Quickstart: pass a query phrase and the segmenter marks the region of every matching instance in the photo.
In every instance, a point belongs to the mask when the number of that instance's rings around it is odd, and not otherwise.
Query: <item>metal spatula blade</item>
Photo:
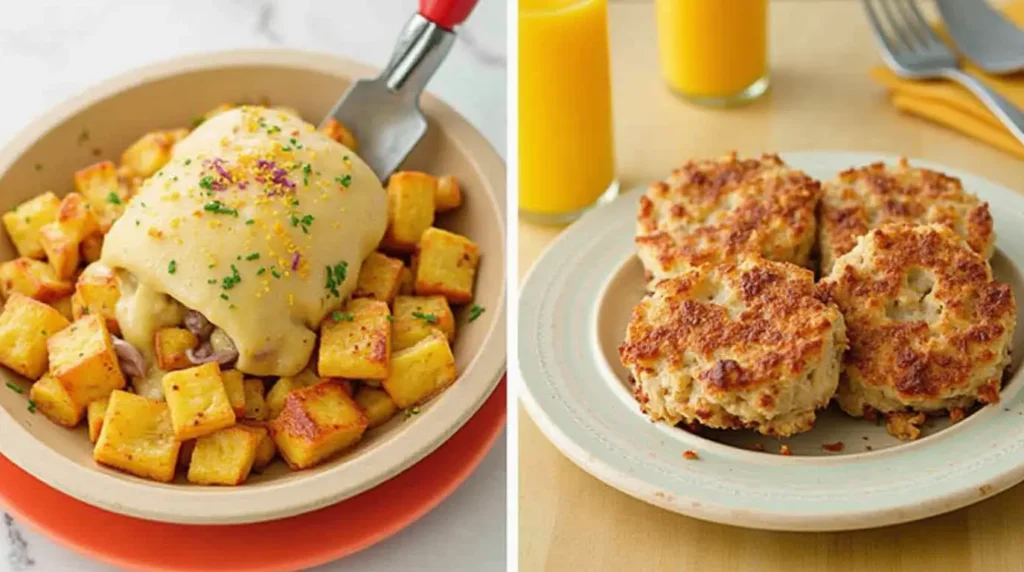
[[[455,40],[454,27],[464,21],[478,0],[420,0],[420,11],[409,20],[400,37],[388,65],[377,78],[356,81],[341,98],[325,120],[334,118],[351,130],[359,144],[359,155],[373,170],[382,181],[395,171],[425,134],[428,124],[419,106],[419,98],[424,88],[445,58]]]

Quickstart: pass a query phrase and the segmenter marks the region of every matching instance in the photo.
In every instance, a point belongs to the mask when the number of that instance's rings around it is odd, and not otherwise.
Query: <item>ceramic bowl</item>
[[[466,196],[462,207],[439,216],[438,225],[469,237],[479,244],[482,252],[474,302],[486,308],[485,313],[470,325],[465,307],[457,312],[458,339],[453,346],[460,378],[444,393],[420,408],[420,414],[408,419],[399,414],[386,425],[369,432],[357,446],[336,459],[309,470],[292,472],[279,460],[242,486],[226,488],[193,486],[181,481],[166,485],[141,479],[95,464],[86,429],[67,430],[28,410],[26,395],[0,388],[0,453],[43,482],[71,496],[107,510],[153,520],[201,524],[245,523],[281,518],[326,506],[364,491],[404,470],[443,443],[480,407],[498,383],[505,367],[505,260],[504,255],[505,165],[485,139],[461,116],[435,97],[425,94],[421,104],[429,123],[428,132],[403,167],[432,173],[457,175]],[[377,75],[374,69],[332,56],[293,51],[263,50],[199,55],[147,67],[101,83],[64,103],[31,124],[0,151],[0,211],[6,211],[22,201],[49,189],[60,195],[70,191],[74,171],[104,158],[116,160],[122,150],[147,131],[191,125],[193,118],[224,102],[264,101],[296,108],[308,121],[323,118],[353,79]],[[5,233],[0,242],[0,261],[14,258],[15,252]],[[15,379],[12,373],[2,370],[3,382]]]

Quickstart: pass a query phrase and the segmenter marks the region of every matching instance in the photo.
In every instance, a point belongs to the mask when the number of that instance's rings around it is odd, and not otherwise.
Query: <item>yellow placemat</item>
[[[917,81],[900,78],[885,66],[875,66],[870,71],[871,77],[889,89],[892,103],[900,110],[922,117],[963,133],[1024,159],[1024,147],[979,100],[966,89],[955,83],[943,80]],[[981,80],[1019,107],[1024,108],[1024,72],[1008,76],[998,76],[987,74],[969,62],[965,60],[960,63],[963,70]],[[1001,8],[1005,15],[1019,27],[1024,28],[1024,1],[1017,0]],[[935,26],[937,33],[952,46],[945,28],[940,24]]]

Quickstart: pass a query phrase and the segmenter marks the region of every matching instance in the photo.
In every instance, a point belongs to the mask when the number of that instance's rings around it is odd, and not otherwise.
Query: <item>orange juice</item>
[[[661,70],[663,77],[672,89],[684,96],[709,103],[728,103],[736,100],[751,99],[763,93],[767,86],[767,0],[656,0],[656,12]]]
[[[570,220],[607,193],[615,182],[607,17],[607,0],[519,0],[519,102],[518,106],[519,150],[519,209],[528,218],[553,222]]]

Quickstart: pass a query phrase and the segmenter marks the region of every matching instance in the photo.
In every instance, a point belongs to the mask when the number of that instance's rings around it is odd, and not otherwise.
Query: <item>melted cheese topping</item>
[[[106,237],[101,262],[118,271],[122,284],[122,298],[115,311],[126,340],[140,349],[152,364],[153,335],[157,329],[181,322],[182,306],[199,311],[231,337],[239,353],[237,368],[251,375],[291,376],[300,372],[310,359],[320,321],[352,293],[362,261],[378,246],[387,225],[387,195],[371,169],[347,148],[316,131],[312,126],[285,112],[245,106],[215,116],[177,145],[168,164],[144,183]]]

